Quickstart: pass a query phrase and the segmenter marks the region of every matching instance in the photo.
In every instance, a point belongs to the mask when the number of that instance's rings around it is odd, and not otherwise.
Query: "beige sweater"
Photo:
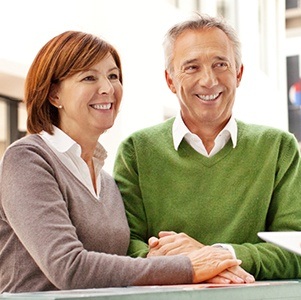
[[[0,292],[14,292],[92,288],[138,285],[192,283],[192,267],[188,258],[183,256],[150,258],[131,258],[126,256],[129,240],[129,231],[122,201],[120,194],[112,177],[102,170],[102,189],[100,201],[95,199],[85,186],[67,169],[38,135],[31,135],[17,141],[8,148],[2,160],[0,168]]]

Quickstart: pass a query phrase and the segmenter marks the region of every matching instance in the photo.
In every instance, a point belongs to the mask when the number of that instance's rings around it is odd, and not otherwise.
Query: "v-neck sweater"
[[[174,119],[169,119],[163,123],[137,131],[124,140],[119,147],[114,168],[114,176],[123,198],[131,231],[131,241],[129,249],[129,256],[145,256],[148,251],[146,242],[150,236],[157,236],[159,231],[167,231],[184,232],[205,244],[225,243],[233,245],[237,258],[242,259],[242,267],[258,279],[301,278],[301,257],[268,243],[264,243],[256,234],[260,231],[301,230],[301,164],[299,148],[295,136],[285,131],[265,126],[247,124],[238,120],[238,136],[237,145],[234,149],[231,140],[217,154],[208,158],[198,153],[183,139],[176,152],[173,144],[172,127]]]
[[[73,175],[38,135],[29,135],[13,143],[7,150],[3,157],[0,167],[0,292],[20,292],[71,289],[98,288],[105,287],[137,285],[192,283],[192,267],[189,259],[184,256],[164,257],[136,259],[126,256],[129,243],[129,230],[120,193],[112,176],[102,170],[102,188],[99,201],[92,195],[86,186]]]

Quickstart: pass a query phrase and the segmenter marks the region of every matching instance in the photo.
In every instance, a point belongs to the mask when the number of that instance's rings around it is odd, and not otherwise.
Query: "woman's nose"
[[[112,94],[114,93],[114,89],[112,84],[109,79],[105,78],[101,79],[103,80],[100,80],[98,92],[100,94],[104,93],[108,94]]]

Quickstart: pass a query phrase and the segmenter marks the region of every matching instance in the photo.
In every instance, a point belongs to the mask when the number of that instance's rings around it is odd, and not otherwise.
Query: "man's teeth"
[[[216,99],[219,95],[220,94],[215,94],[211,95],[198,95],[199,98],[205,101],[211,101]]]
[[[112,103],[107,103],[109,104],[97,104],[91,105],[93,108],[103,110],[108,110],[112,107]]]

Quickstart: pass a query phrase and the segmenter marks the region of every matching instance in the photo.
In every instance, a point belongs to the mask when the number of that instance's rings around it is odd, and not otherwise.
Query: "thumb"
[[[157,246],[159,242],[159,239],[155,237],[150,237],[148,241],[148,244],[150,248],[153,248]]]

